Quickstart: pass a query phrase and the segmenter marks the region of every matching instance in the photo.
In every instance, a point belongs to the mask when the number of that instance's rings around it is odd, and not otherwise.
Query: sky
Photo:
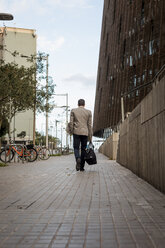
[[[54,83],[56,84],[55,91],[56,94],[64,94],[68,93],[69,99],[69,105],[70,109],[77,107],[77,102],[79,98],[84,98],[86,102],[86,108],[94,111],[95,94],[97,73],[101,30],[103,7],[103,0],[20,0],[0,0],[0,13],[4,12],[13,14],[15,20],[8,22],[4,22],[4,25],[11,27],[34,29],[36,30],[37,38],[37,51],[49,53],[49,74],[53,79]],[[65,123],[65,110],[56,107],[49,115],[49,126],[54,126],[55,120],[61,120]],[[36,126],[38,131],[44,132],[45,119],[44,114],[37,116],[37,121]],[[54,101],[57,106],[62,106],[66,105],[66,96],[54,96]]]

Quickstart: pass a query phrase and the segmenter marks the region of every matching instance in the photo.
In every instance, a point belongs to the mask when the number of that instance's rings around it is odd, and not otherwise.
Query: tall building
[[[104,6],[102,26],[98,72],[96,90],[94,117],[94,135],[100,137],[108,135],[113,129],[114,131],[121,118],[121,95],[125,94],[124,101],[124,107],[125,113],[132,111],[135,107],[151,89],[151,84],[144,87],[143,86],[150,82],[165,63],[165,0],[104,0]]]
[[[0,30],[0,44],[5,49],[1,50],[0,56],[5,62],[6,63],[15,62],[20,66],[24,65],[23,66],[27,67],[31,66],[31,62],[28,62],[27,59],[20,56],[13,56],[12,53],[16,51],[23,55],[28,56],[37,54],[36,53],[36,37],[35,30],[29,29],[18,28],[10,27],[1,27]],[[23,140],[18,136],[23,132],[25,132],[26,136],[25,136],[24,140],[33,140],[33,125],[34,117],[33,110],[28,110],[26,111],[20,112],[16,114],[11,123],[11,128],[12,138],[16,140],[16,141]]]

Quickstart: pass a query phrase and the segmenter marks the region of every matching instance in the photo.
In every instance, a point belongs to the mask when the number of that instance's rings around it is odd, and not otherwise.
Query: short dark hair
[[[79,99],[78,102],[78,106],[85,106],[85,100],[83,99]]]

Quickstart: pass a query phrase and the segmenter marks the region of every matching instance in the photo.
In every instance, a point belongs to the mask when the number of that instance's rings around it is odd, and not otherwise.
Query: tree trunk
[[[0,128],[1,130],[2,121],[0,119]],[[1,136],[0,138],[0,152],[1,150]]]

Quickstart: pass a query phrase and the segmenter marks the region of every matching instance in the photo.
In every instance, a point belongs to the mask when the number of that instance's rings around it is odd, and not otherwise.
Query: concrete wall
[[[155,85],[153,89],[144,99],[134,110],[125,121],[121,124],[120,129],[119,145],[118,148],[117,161],[122,165],[131,170],[140,177],[144,179],[157,188],[165,193],[165,77]]]
[[[100,146],[99,151],[101,153],[102,153],[108,157],[113,160],[116,160],[117,151],[118,143],[119,135],[118,133],[114,133]]]
[[[1,56],[6,63],[16,62],[19,66],[23,66],[27,67],[32,66],[31,62],[27,61],[27,59],[20,56],[12,57],[14,56],[10,54],[15,51],[19,52],[19,54],[25,55],[27,56],[36,55],[36,39],[37,39],[36,35],[35,30],[31,29],[18,28],[12,27],[4,27],[0,28],[1,35],[0,42],[9,52],[3,50],[3,54]],[[11,122],[11,125],[12,139],[14,139],[14,134],[17,141],[23,140],[16,136],[23,131],[27,132],[26,133],[26,138],[25,136],[24,140],[33,140],[33,120],[34,116],[33,114],[33,110],[25,110],[27,111],[23,111],[16,114],[15,119],[13,118]],[[7,139],[8,135],[6,135]],[[14,132],[15,129],[15,134]]]

